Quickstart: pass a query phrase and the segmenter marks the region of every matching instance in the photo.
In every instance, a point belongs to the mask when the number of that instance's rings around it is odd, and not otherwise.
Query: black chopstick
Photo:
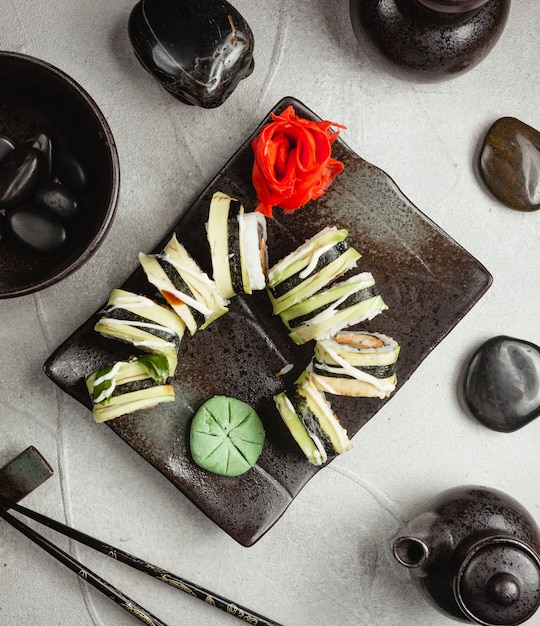
[[[0,505],[8,507],[36,521],[97,551],[149,575],[234,616],[250,624],[258,626],[281,626],[276,622],[268,619],[246,608],[239,605],[159,567],[108,544],[46,516],[20,505],[0,497]],[[156,625],[163,623],[158,621]],[[17,521],[15,517],[9,516]]]
[[[157,626],[168,626],[165,623],[102,578],[55,545],[46,538],[28,526],[5,510],[0,509],[0,516],[7,522],[79,576],[131,614],[148,625]],[[1,497],[2,505],[14,508],[18,506]]]

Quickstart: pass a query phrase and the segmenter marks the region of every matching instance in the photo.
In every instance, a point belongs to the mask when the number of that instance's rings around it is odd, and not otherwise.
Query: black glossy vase
[[[254,37],[250,26],[240,13],[226,0],[139,0],[130,14],[128,26],[129,37],[137,58],[145,69],[173,96],[184,103],[207,108],[214,108],[224,103],[241,81],[252,73],[254,66],[253,52],[254,48]]]
[[[474,67],[488,54],[499,38],[505,26],[509,11],[510,0],[350,0],[350,12],[353,29],[360,44],[370,56],[383,59],[390,70],[404,77],[421,82],[438,81],[452,78]]]

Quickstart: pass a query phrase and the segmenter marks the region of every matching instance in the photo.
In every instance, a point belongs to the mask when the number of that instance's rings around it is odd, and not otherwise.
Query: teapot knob
[[[487,583],[489,595],[493,601],[502,606],[509,606],[520,599],[521,591],[519,581],[511,574],[507,572],[499,572],[491,577]]]

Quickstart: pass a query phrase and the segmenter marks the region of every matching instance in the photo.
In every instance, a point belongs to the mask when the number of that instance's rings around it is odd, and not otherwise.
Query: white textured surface
[[[539,420],[510,435],[495,433],[476,423],[463,408],[456,388],[470,350],[493,335],[507,334],[540,344],[539,254],[540,212],[524,214],[503,207],[485,193],[473,171],[473,159],[480,140],[493,120],[508,114],[540,129],[538,93],[540,2],[525,0],[515,2],[501,40],[482,65],[460,78],[434,85],[415,85],[395,79],[371,65],[352,36],[347,3],[324,0],[238,0],[234,3],[250,24],[256,36],[256,70],[223,106],[211,111],[181,105],[152,81],[134,58],[125,29],[134,0],[3,0],[0,6],[0,47],[40,57],[66,71],[86,88],[104,112],[118,144],[122,172],[121,195],[117,216],[106,241],[88,264],[65,281],[36,295],[0,302],[0,466],[31,444],[36,446],[56,469],[55,476],[24,503],[154,562],[288,626],[443,626],[452,622],[432,609],[413,589],[408,576],[389,556],[390,541],[415,505],[448,487],[475,482],[510,492],[540,521]],[[135,268],[137,251],[151,249],[267,113],[285,95],[295,96],[321,116],[346,124],[343,140],[363,157],[388,172],[407,196],[424,212],[489,268],[494,277],[493,287],[413,375],[412,379],[354,439],[355,448],[314,477],[274,528],[251,549],[237,545],[107,428],[94,425],[86,410],[57,389],[41,372],[45,359]],[[137,622],[6,525],[0,523],[0,623],[7,626],[125,625]],[[173,626],[177,624],[233,625],[237,620],[114,562],[61,540],[61,544]],[[539,614],[529,624],[540,624]]]

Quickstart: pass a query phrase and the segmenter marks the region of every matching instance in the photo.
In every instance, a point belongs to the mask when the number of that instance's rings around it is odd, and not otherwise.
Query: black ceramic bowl
[[[79,216],[67,225],[68,236],[64,245],[56,252],[49,254],[39,254],[25,248],[8,236],[3,236],[0,242],[0,298],[8,298],[32,293],[54,284],[71,274],[90,258],[102,242],[110,227],[117,205],[119,189],[119,160],[113,136],[106,120],[94,101],[85,90],[61,70],[39,59],[16,53],[0,51],[0,134],[9,137],[17,144],[22,143],[37,132],[45,132],[51,139],[54,153],[55,145],[71,151],[83,165],[88,181],[86,189],[78,199],[80,206]]]

